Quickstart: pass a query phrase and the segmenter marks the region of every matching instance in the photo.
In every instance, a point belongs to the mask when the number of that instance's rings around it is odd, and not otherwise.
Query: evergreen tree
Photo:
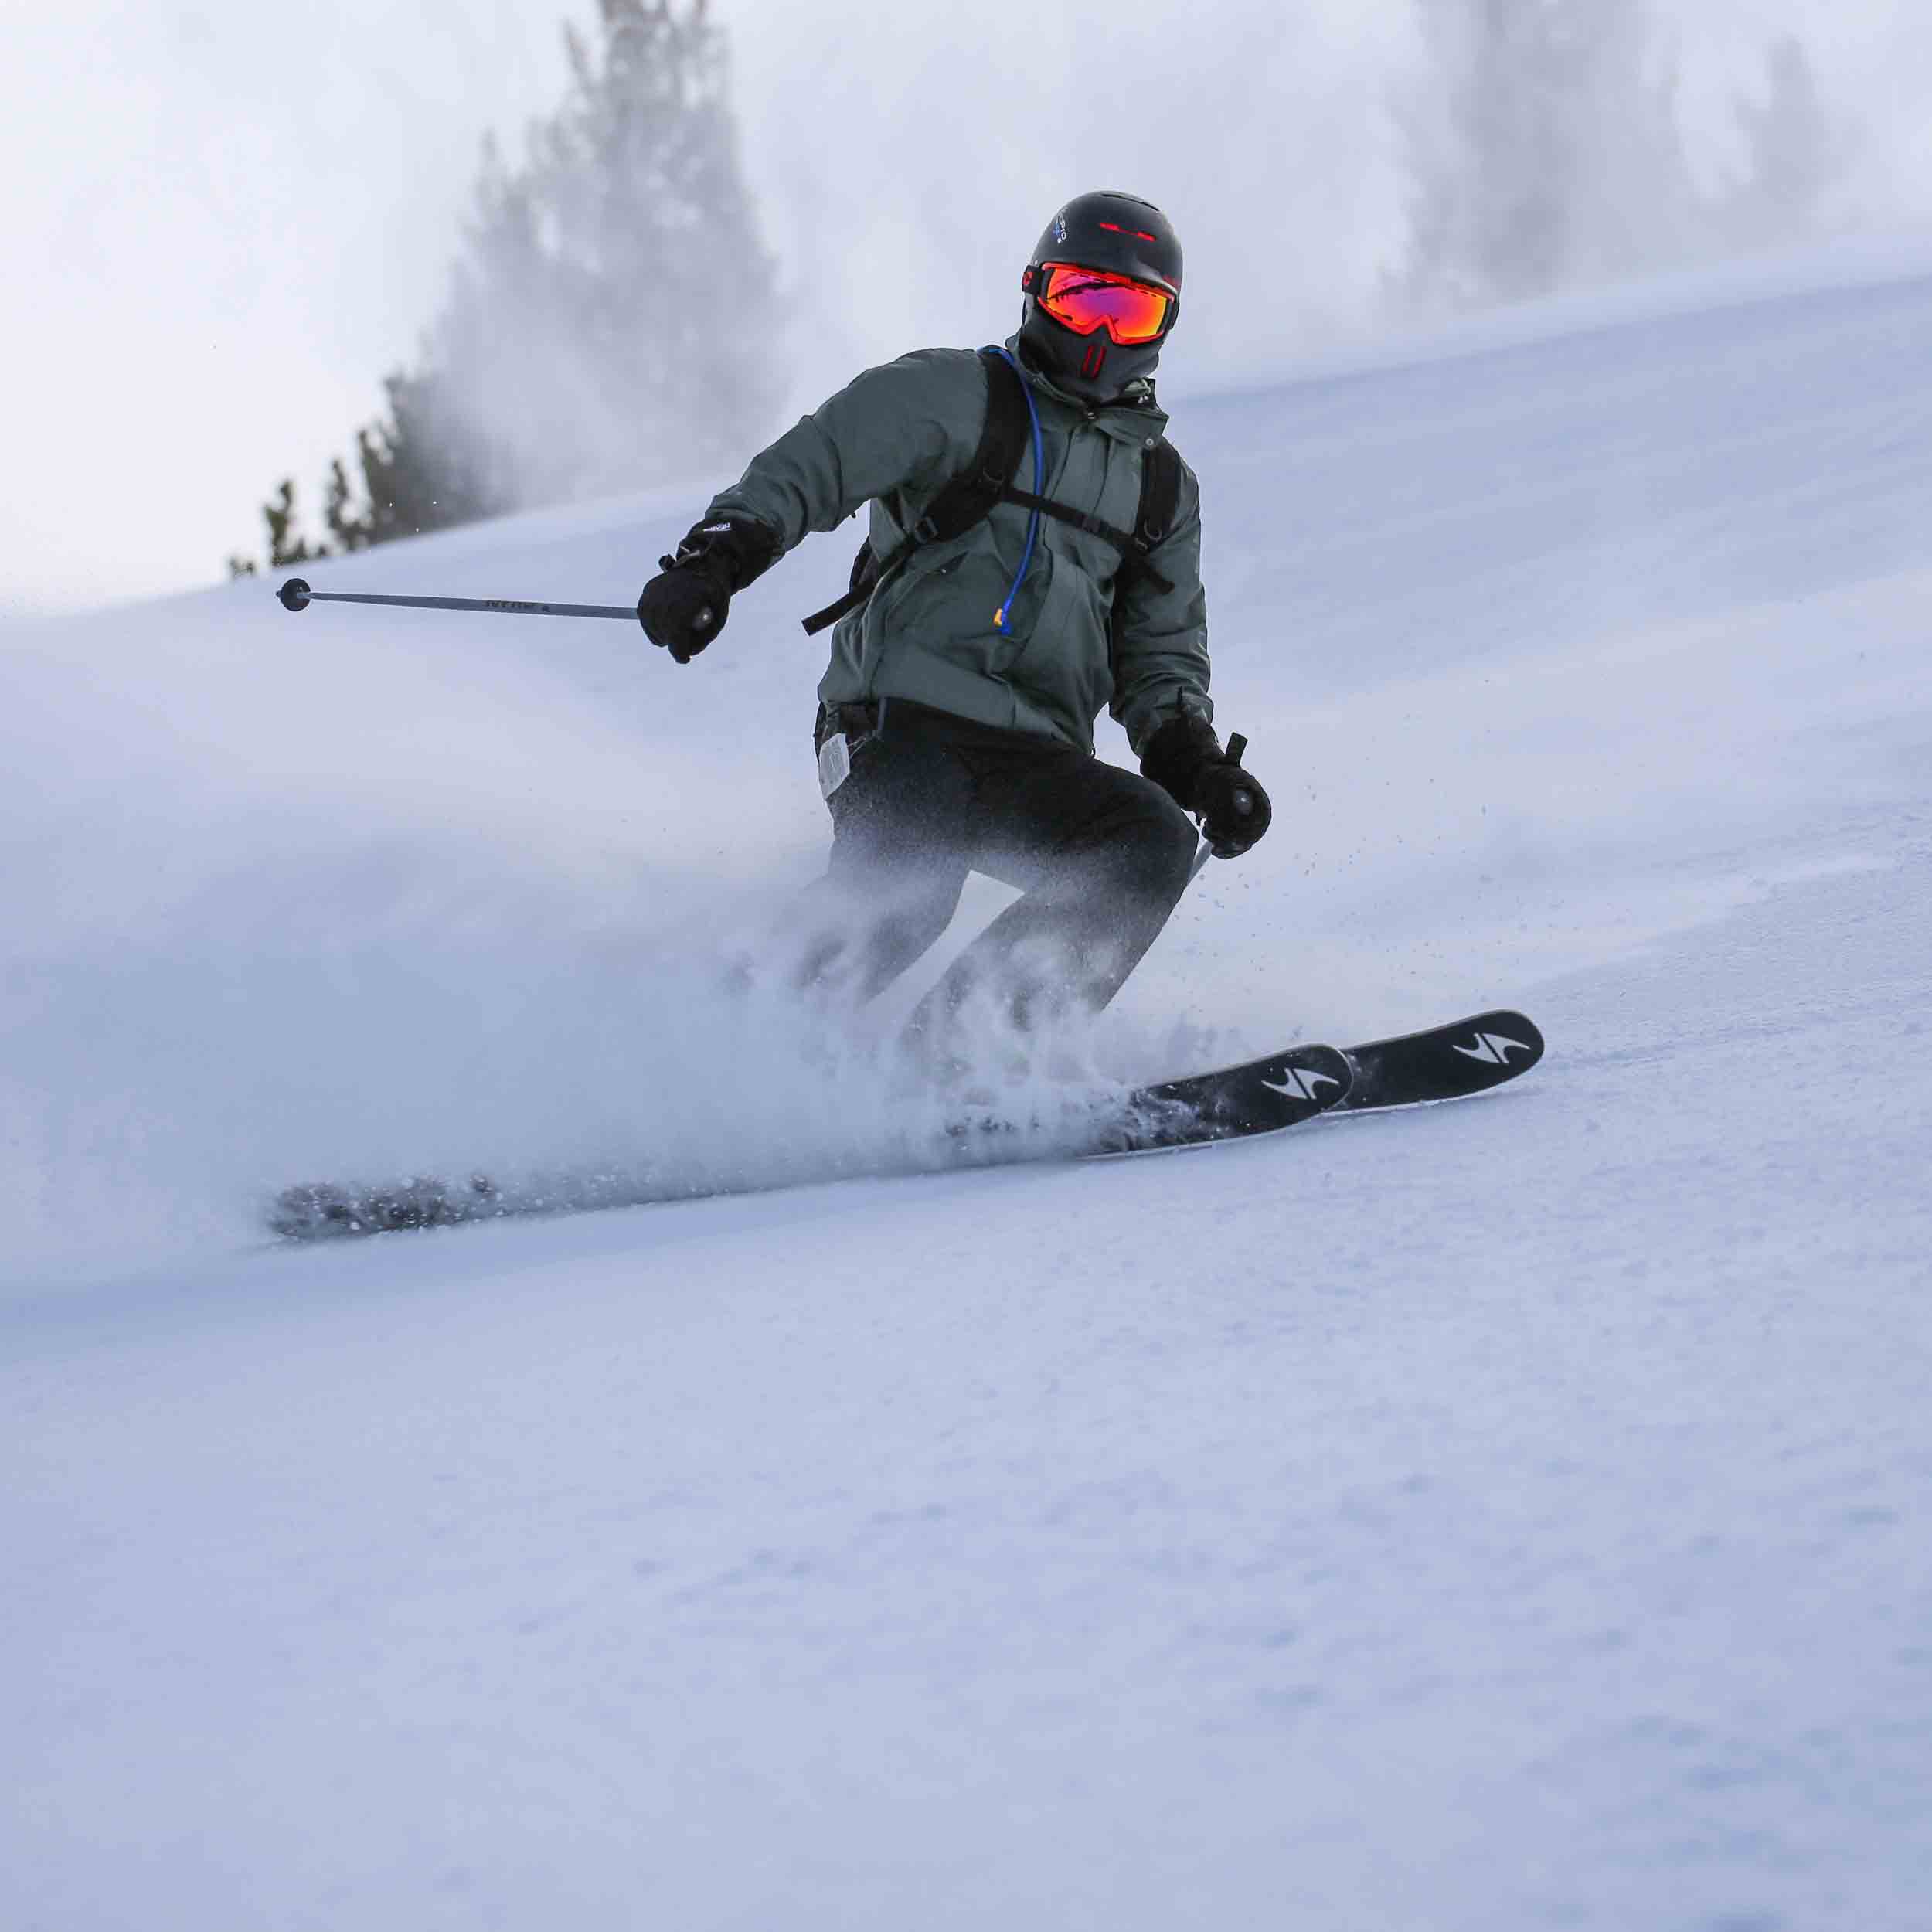
[[[1406,293],[1451,304],[1510,300],[1798,237],[1815,225],[1822,193],[1837,170],[1839,152],[1801,46],[1787,39],[1770,53],[1766,101],[1739,104],[1750,172],[1728,189],[1699,187],[1678,126],[1674,71],[1655,31],[1648,0],[1414,0],[1427,64],[1427,84],[1401,114],[1411,185]]]
[[[325,486],[324,522],[336,552],[348,552],[515,508],[692,475],[736,460],[768,430],[782,389],[773,264],[762,247],[736,152],[724,37],[700,0],[678,12],[669,0],[599,0],[597,44],[566,26],[570,89],[557,114],[530,128],[526,162],[513,168],[487,138],[472,215],[419,370],[386,378],[387,413],[358,432],[353,466],[335,459]],[[332,553],[295,531],[292,482],[265,509],[271,566]]]
[[[680,13],[666,0],[599,0],[600,43],[566,29],[570,92],[556,116],[531,129],[526,164],[515,169],[488,143],[470,232],[430,342],[438,446],[456,450],[490,499],[522,504],[554,501],[692,474],[736,459],[768,429],[781,391],[774,283],[738,162],[724,37],[699,0]]]
[[[1787,36],[1771,48],[1767,60],[1767,91],[1763,102],[1741,99],[1736,106],[1750,161],[1746,177],[1733,196],[1731,206],[1738,238],[1747,245],[1773,244],[1787,236],[1793,226],[1818,226],[1826,196],[1841,175],[1850,143],[1827,113],[1809,60],[1799,42]]]
[[[325,545],[311,547],[297,527],[294,480],[285,478],[273,498],[261,507],[268,536],[267,553],[269,566],[274,569],[325,557],[331,553]],[[239,555],[230,556],[228,566],[231,577],[256,575],[258,569],[253,560]]]
[[[388,414],[356,432],[356,461],[359,475],[361,510],[351,509],[354,496],[343,460],[333,461],[328,491],[325,521],[340,551],[352,552],[402,537],[476,520],[509,505],[491,499],[471,476],[451,438],[439,434],[434,416],[439,379],[397,372],[385,379]]]
[[[1410,283],[1413,291],[1455,302],[1521,300],[1574,280],[1597,278],[1679,256],[1681,230],[1695,193],[1675,124],[1671,78],[1649,68],[1641,0],[1416,0],[1433,83],[1426,109],[1419,104],[1405,123],[1411,159]]]

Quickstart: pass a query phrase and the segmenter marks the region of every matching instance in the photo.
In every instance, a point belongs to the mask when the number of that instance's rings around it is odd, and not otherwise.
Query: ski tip
[[[477,1174],[465,1185],[453,1185],[434,1177],[410,1177],[384,1188],[367,1189],[325,1183],[302,1184],[283,1189],[270,1206],[264,1218],[268,1230],[284,1241],[305,1242],[438,1228],[495,1216],[500,1209],[498,1189],[488,1177]]]
[[[1542,1032],[1526,1015],[1513,1009],[1492,1009],[1438,1026],[1350,1048],[1347,1054],[1355,1075],[1352,1091],[1342,1106],[1349,1111],[1422,1104],[1473,1094],[1515,1079],[1534,1067],[1543,1056],[1546,1044]]]
[[[1470,1017],[1451,1029],[1451,1049],[1471,1060],[1507,1069],[1511,1075],[1519,1075],[1538,1063],[1544,1055],[1546,1043],[1539,1029],[1526,1015],[1512,1009],[1498,1009]]]

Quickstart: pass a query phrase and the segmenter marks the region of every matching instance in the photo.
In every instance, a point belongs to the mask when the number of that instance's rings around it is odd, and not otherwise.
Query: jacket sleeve
[[[1155,729],[1179,707],[1212,723],[1205,592],[1200,574],[1201,515],[1198,481],[1184,464],[1175,528],[1150,558],[1154,567],[1174,587],[1164,592],[1144,576],[1134,578],[1124,589],[1111,712],[1126,731],[1137,756]]]
[[[740,481],[714,497],[706,516],[749,518],[774,533],[781,553],[792,549],[811,531],[828,531],[869,501],[897,492],[930,492],[971,461],[986,408],[987,376],[978,355],[964,350],[923,350],[866,371],[753,459]]]

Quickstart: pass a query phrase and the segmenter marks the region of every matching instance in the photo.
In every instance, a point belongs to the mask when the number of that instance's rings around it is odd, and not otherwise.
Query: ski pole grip
[[[1240,767],[1249,742],[1244,735],[1237,733],[1230,735],[1226,747],[1226,762]],[[1247,817],[1253,810],[1252,794],[1243,788],[1234,794],[1233,801],[1236,811],[1242,816]]]

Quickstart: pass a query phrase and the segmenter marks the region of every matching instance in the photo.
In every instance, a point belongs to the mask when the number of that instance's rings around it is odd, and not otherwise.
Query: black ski
[[[436,1177],[406,1177],[386,1185],[362,1187],[329,1183],[303,1184],[284,1189],[276,1198],[266,1219],[270,1231],[288,1240],[307,1240],[447,1226],[483,1219],[628,1204],[624,1197],[613,1189],[600,1196],[594,1192],[507,1202],[495,1183],[478,1174],[461,1183],[451,1183]]]
[[[1521,1012],[1505,1009],[1485,1012],[1434,1028],[1346,1049],[1352,1077],[1347,1094],[1335,1104],[1338,1112],[1398,1107],[1461,1097],[1495,1087],[1528,1072],[1543,1058],[1546,1043],[1535,1024]]]
[[[1473,1094],[1520,1076],[1543,1057],[1543,1036],[1523,1014],[1500,1009],[1417,1032],[1340,1049],[1319,1045],[1300,1046],[1226,1067],[1145,1086],[1077,1121],[1053,1128],[991,1119],[955,1130],[961,1153],[994,1164],[1015,1161],[1108,1158],[1210,1145],[1277,1132],[1323,1114],[1420,1104]],[[658,1191],[638,1175],[616,1172],[567,1175],[505,1189],[481,1175],[459,1182],[416,1176],[383,1188],[313,1184],[284,1189],[267,1216],[270,1230],[287,1240],[308,1240],[597,1209],[748,1190],[757,1184]]]
[[[1352,1073],[1347,1059],[1334,1048],[1310,1045],[1221,1069],[1156,1083],[1058,1122],[1017,1121],[995,1116],[961,1124],[950,1131],[952,1156],[966,1164],[1094,1158],[1181,1148],[1274,1132],[1307,1120],[1346,1096]],[[430,1228],[689,1198],[700,1192],[657,1190],[641,1174],[570,1174],[505,1188],[481,1174],[455,1182],[434,1176],[407,1177],[382,1187],[311,1183],[285,1189],[272,1205],[267,1223],[284,1239],[304,1240]],[[720,1184],[717,1193],[754,1191],[756,1182]]]
[[[1545,1043],[1536,1025],[1521,1012],[1500,1009],[1420,1032],[1338,1049],[1315,1045],[1138,1090],[1126,1102],[1124,1120],[1104,1134],[1102,1143],[1081,1151],[1089,1155],[1198,1146],[1274,1132],[1330,1111],[1338,1113],[1434,1103],[1482,1092],[1528,1072],[1543,1056]]]
[[[1145,1151],[1205,1145],[1270,1133],[1297,1124],[1346,1100],[1354,1073],[1345,1054],[1328,1046],[1307,1044],[1216,1070],[1149,1085],[1132,1091],[1117,1111],[1111,1107],[1092,1146],[1080,1151],[1090,1155]]]

